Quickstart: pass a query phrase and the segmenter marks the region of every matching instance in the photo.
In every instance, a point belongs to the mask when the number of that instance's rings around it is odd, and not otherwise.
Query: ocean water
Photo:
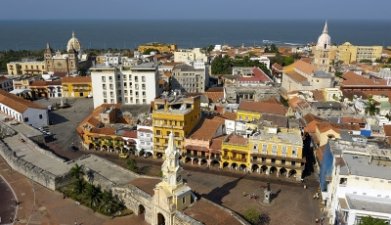
[[[149,42],[157,42],[176,43],[180,47],[204,47],[211,44],[250,45],[263,45],[266,41],[272,41],[277,43],[302,44],[316,42],[323,28],[324,21],[316,20],[248,20],[231,21],[227,20],[149,20],[140,21],[128,20],[58,20],[54,21],[0,21],[0,50],[20,50],[25,49],[32,50],[43,49],[48,41],[56,49],[65,49],[67,40],[71,37],[71,34],[74,30],[81,43],[83,48],[136,48],[139,44]],[[359,45],[376,45],[391,46],[391,21],[336,21],[330,20],[328,24],[333,43],[340,44],[346,41]]]

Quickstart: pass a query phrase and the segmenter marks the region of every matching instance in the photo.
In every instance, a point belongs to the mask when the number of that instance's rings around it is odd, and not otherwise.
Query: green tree
[[[372,216],[368,216],[366,217],[362,217],[358,225],[387,225],[388,223],[384,220],[376,218],[370,217]]]
[[[257,223],[259,220],[260,214],[256,209],[252,208],[248,209],[247,209],[244,214],[244,218],[249,222],[252,224],[257,224]]]
[[[366,103],[365,112],[365,113],[370,115],[373,116],[379,113],[380,110],[379,109],[377,106],[377,102],[376,101],[371,98],[373,97],[369,97]]]
[[[84,172],[83,166],[81,166],[77,164],[76,164],[71,168],[70,173],[72,177],[78,180],[80,180],[85,173]]]
[[[91,184],[87,184],[85,191],[85,194],[89,202],[89,206],[93,208],[95,208],[99,203],[101,199],[101,191],[99,187],[95,187],[95,186]]]
[[[138,172],[137,162],[133,159],[131,158],[127,160],[126,165],[127,163],[127,167],[130,171],[134,172]]]
[[[230,74],[231,72],[232,67],[231,64],[231,60],[226,54],[223,58],[220,54],[220,56],[215,57],[211,65],[212,74],[218,75],[219,74]]]
[[[81,179],[77,179],[74,183],[73,186],[73,190],[76,194],[80,194],[83,193],[86,187],[86,183],[85,181]]]

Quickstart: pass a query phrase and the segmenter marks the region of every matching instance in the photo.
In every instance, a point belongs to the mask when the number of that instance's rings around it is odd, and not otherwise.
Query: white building
[[[150,154],[153,155],[153,130],[152,126],[146,126],[138,125],[137,128],[137,136],[139,141],[139,145],[137,146],[138,152],[143,151],[145,155],[146,154]]]
[[[193,66],[186,64],[178,64],[173,68],[172,75],[171,84],[173,90],[177,89],[189,93],[201,93],[205,92],[205,88],[209,86],[209,73],[207,68],[205,64],[194,63]]]
[[[38,128],[39,127],[47,126],[49,124],[49,120],[47,108],[30,101],[24,99],[10,93],[0,90],[0,111],[5,114],[11,117],[20,122],[23,122],[30,125]]]
[[[160,93],[158,82],[158,74],[156,65],[153,63],[144,63],[125,69],[120,66],[113,66],[108,64],[98,65],[91,68],[91,73],[94,102],[94,106],[95,108],[104,103],[116,104],[121,103],[126,105],[139,104],[150,104]]]
[[[180,49],[175,52],[174,53],[174,62],[179,62],[183,63],[190,64],[197,61],[198,62],[206,63],[208,62],[208,58],[204,52],[202,52],[200,48],[196,48],[192,49]]]
[[[339,141],[330,140],[326,148],[321,165],[320,179],[323,199],[326,203],[326,207],[329,220],[329,224],[336,224],[357,225],[362,217],[369,216],[382,219],[390,223],[391,219],[391,150],[382,148],[378,144],[366,142],[366,140],[361,138],[354,138],[351,140],[337,140]]]

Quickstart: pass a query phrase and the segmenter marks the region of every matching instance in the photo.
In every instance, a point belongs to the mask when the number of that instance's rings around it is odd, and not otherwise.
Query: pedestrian
[[[305,184],[304,187],[303,185],[304,189],[307,189],[307,186]]]

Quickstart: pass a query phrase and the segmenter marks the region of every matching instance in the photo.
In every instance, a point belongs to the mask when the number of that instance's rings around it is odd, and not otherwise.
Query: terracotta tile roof
[[[223,99],[224,97],[224,92],[205,92],[203,95],[207,97],[211,103],[217,103],[218,101]]]
[[[126,130],[124,131],[123,131],[121,136],[129,138],[137,139],[137,130],[129,130],[131,131]]]
[[[261,83],[270,82],[272,81],[270,77],[263,72],[260,68],[256,67],[255,66],[252,70],[253,76],[240,76],[237,80],[240,82],[257,82]]]
[[[228,120],[236,120],[237,116],[235,112],[223,112],[225,113],[221,114],[221,117]]]
[[[383,79],[370,79],[363,76],[357,74],[351,71],[347,72],[343,75],[342,87],[343,86],[387,86],[387,81]]]
[[[15,95],[2,90],[0,90],[0,103],[1,103],[11,108],[20,113],[21,113],[25,112],[28,108],[39,109],[47,109],[47,108],[38,104],[34,102],[29,101],[23,98],[19,97]]]
[[[153,131],[149,129],[141,128],[136,130],[138,131],[148,133],[153,133]]]
[[[226,137],[225,135],[223,136],[222,136],[212,139],[210,147],[210,150],[214,152],[220,152],[221,150],[222,143],[223,141]]]
[[[317,126],[318,130],[322,133],[327,131],[329,130],[333,130],[338,133],[340,132],[339,128],[335,126],[334,127],[331,123],[327,122],[321,122],[317,124]]]
[[[320,90],[313,90],[312,93],[313,93],[313,97],[315,101],[319,101],[321,102],[325,101],[325,99],[322,91]]]
[[[93,128],[91,129],[91,133],[93,133],[103,135],[115,135],[115,130],[116,132],[115,128],[108,127],[104,127],[102,128]]]
[[[310,104],[305,100],[299,97],[295,96],[289,100],[288,103],[289,106],[294,109],[299,108],[297,107],[304,108],[309,108],[310,106]]]
[[[391,125],[384,125],[383,127],[385,135],[386,136],[391,137]]]
[[[208,92],[223,92],[224,91],[224,87],[212,87],[210,88],[209,88],[205,91]]]
[[[206,225],[243,225],[240,221],[234,217],[232,212],[205,199],[201,198],[201,199],[197,201],[192,205],[184,210],[183,213]]]
[[[313,121],[322,122],[320,121],[325,121],[323,118],[316,116],[311,113],[309,113],[304,116],[304,120],[305,120],[307,124]]]
[[[349,117],[342,117],[340,121],[341,123],[346,124],[350,124],[355,123],[359,124],[366,123],[366,122],[365,118]]]
[[[283,70],[283,66],[277,63],[274,63],[272,66],[272,68],[276,70],[281,71]]]
[[[199,127],[191,134],[189,138],[193,139],[202,140],[210,140],[215,136],[218,129],[220,127],[224,124],[224,120],[220,119],[217,118],[219,117],[215,117],[212,119],[204,119],[201,123]]]
[[[231,144],[242,145],[247,145],[248,143],[248,139],[243,137],[243,136],[238,135],[233,133],[233,134],[228,135],[223,141],[223,143]]]
[[[91,83],[91,77],[89,76],[79,76],[75,77],[65,77],[61,78],[62,82],[65,83]]]
[[[87,122],[88,123],[92,126],[95,127],[99,127],[102,123],[97,119],[93,117],[90,117]]]
[[[162,180],[155,178],[136,178],[129,182],[129,184],[134,186],[148,194],[152,196],[153,196],[155,186]]]
[[[299,83],[302,83],[308,81],[307,78],[301,75],[295,71],[287,71],[289,72],[285,72],[284,75],[288,76],[292,79]]]
[[[266,113],[275,114],[284,115],[287,113],[287,109],[280,103],[262,102],[255,102],[241,101],[239,105],[238,110],[245,111],[255,112],[262,113]]]
[[[84,119],[80,124],[79,122],[78,128],[77,126],[76,131],[80,134],[82,133],[84,129],[83,126],[91,120],[91,118],[97,119],[102,112],[108,108],[113,107],[116,109],[120,109],[120,104],[102,104],[93,110],[92,113],[85,118]],[[93,125],[92,123],[91,125]]]
[[[312,74],[314,73],[316,69],[315,66],[309,63],[304,60],[297,60],[292,64],[288,66],[284,67],[284,72],[293,71],[296,69],[306,74]]]

